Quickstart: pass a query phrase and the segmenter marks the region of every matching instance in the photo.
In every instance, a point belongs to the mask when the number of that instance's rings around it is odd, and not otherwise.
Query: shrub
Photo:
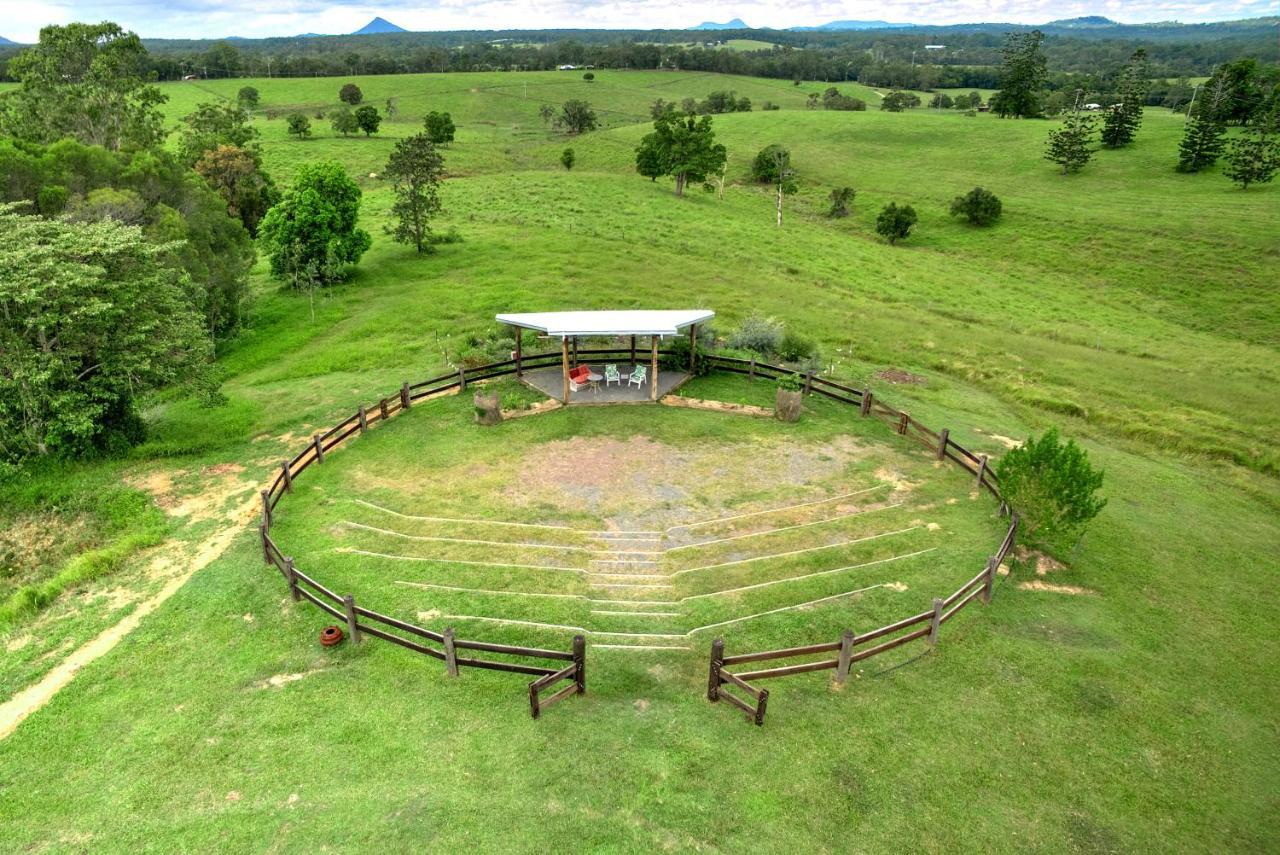
[[[573,148],[569,147],[564,149],[560,157],[560,161],[566,170],[570,170],[573,168],[576,158],[576,156]]]
[[[360,104],[363,99],[363,94],[359,87],[353,83],[347,83],[341,87],[339,94],[339,100],[353,106]]]
[[[775,183],[778,178],[779,164],[785,165],[789,163],[789,150],[778,144],[770,144],[761,149],[755,157],[751,167],[751,174],[753,179],[762,183]]]
[[[1002,203],[995,194],[981,187],[975,187],[966,194],[955,197],[950,206],[950,212],[952,216],[962,216],[967,218],[972,225],[985,226],[995,222],[1002,214]]]
[[[369,105],[365,105],[355,109],[354,116],[359,127],[367,136],[377,132],[381,121],[381,117],[375,106]]]
[[[784,362],[797,363],[810,360],[817,355],[818,349],[814,340],[802,334],[791,331],[786,331],[776,349],[777,356]]]
[[[1083,534],[1083,529],[1105,506],[1106,500],[1095,496],[1103,481],[1103,472],[1092,468],[1085,452],[1071,440],[1061,442],[1055,427],[1037,439],[1033,436],[1023,445],[1007,453],[996,466],[1002,495],[1021,517],[1024,539],[1047,546],[1061,546]]]
[[[771,101],[764,101],[761,106],[762,111],[776,111],[781,109],[780,106]]]
[[[732,348],[751,351],[763,356],[768,356],[776,352],[784,335],[782,325],[774,319],[753,313],[743,321],[730,337],[729,344]]]
[[[796,373],[789,373],[781,376],[777,379],[776,384],[778,388],[788,391],[802,391],[804,382],[800,374]]]
[[[433,144],[440,145],[452,142],[455,136],[456,126],[449,112],[430,111],[424,119],[424,126],[430,140]]]
[[[893,245],[896,241],[907,237],[916,223],[918,218],[916,213],[910,205],[899,206],[894,203],[890,203],[883,208],[877,218],[876,231]]]
[[[583,80],[589,83],[594,81],[595,77],[594,72],[587,72],[583,74]]]
[[[853,187],[847,187],[836,188],[831,191],[829,198],[831,205],[828,216],[832,218],[842,218],[850,215],[852,204],[857,191]]]
[[[296,112],[289,115],[287,120],[288,124],[288,134],[297,136],[300,140],[311,136],[311,123],[309,118],[302,113]]]
[[[247,110],[256,109],[260,101],[260,96],[259,92],[255,87],[249,86],[244,86],[239,89],[237,96],[237,101],[240,107]]]

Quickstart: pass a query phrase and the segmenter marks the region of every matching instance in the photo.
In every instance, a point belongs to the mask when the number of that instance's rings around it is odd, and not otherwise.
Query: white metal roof
[[[667,336],[676,335],[680,329],[712,319],[716,313],[709,310],[604,310],[497,314],[496,318],[499,322],[542,332],[548,335],[561,337],[619,335]]]

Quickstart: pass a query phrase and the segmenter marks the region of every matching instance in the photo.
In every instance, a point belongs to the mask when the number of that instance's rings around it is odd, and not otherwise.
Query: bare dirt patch
[[[287,684],[299,681],[324,670],[324,668],[315,668],[302,672],[278,674],[254,684],[255,689],[262,690],[274,688],[278,688]]]
[[[663,405],[670,406],[771,418],[775,414],[773,409],[746,404],[734,403],[672,395],[666,395],[660,401]]]
[[[1045,576],[1052,572],[1066,570],[1066,565],[1039,550],[1033,550],[1023,546],[1018,546],[1015,551],[1015,556],[1019,559],[1031,563],[1037,576]]]
[[[975,427],[973,432],[985,435],[999,443],[1008,449],[1013,449],[1022,445],[1022,441],[1006,436],[994,433],[989,433]]]
[[[927,382],[927,378],[896,368],[886,368],[878,371],[874,375],[876,378],[892,384],[899,384],[922,385]]]
[[[1024,590],[1072,595],[1095,595],[1096,592],[1079,586],[1049,583],[1039,579],[1019,583],[1019,588]]]

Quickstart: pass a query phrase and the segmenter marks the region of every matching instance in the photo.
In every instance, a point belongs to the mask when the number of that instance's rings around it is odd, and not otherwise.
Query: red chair
[[[583,386],[587,384],[591,371],[590,367],[584,364],[571,369],[569,373],[570,387],[572,391],[577,391]]]

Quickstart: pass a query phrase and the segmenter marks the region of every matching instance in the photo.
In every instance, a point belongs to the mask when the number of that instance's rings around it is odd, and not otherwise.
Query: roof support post
[[[658,360],[659,336],[656,335],[652,337],[651,354],[651,369],[650,390],[650,401],[657,401],[658,369]]]
[[[577,368],[578,364],[578,337],[575,335],[572,339],[572,367]]]
[[[522,378],[522,337],[523,330],[519,327],[512,327],[515,331],[515,350],[516,376],[518,380]]]
[[[570,391],[569,368],[569,342],[567,337],[562,337],[562,374],[563,382],[562,403],[567,405],[569,402]]]
[[[695,372],[695,365],[697,349],[697,338],[698,326],[696,323],[691,325],[690,330],[690,334],[689,345],[690,349],[689,360],[689,373],[692,374]]]
[[[630,335],[630,360],[633,370],[636,363],[636,335]]]

